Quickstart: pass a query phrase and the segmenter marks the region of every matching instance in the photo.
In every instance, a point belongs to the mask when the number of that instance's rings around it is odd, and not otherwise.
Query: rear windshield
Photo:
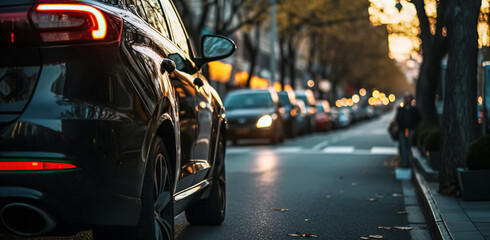
[[[292,104],[290,102],[290,100],[288,96],[287,93],[278,93],[279,98],[279,102],[284,106]]]
[[[242,109],[265,108],[270,108],[274,106],[273,101],[269,93],[243,93],[239,94],[231,94],[225,99],[224,104],[228,110],[233,109]]]
[[[0,0],[0,6],[7,6],[16,5],[33,4],[34,2],[34,0]]]
[[[325,112],[324,109],[325,108],[321,105],[316,105],[318,112]]]

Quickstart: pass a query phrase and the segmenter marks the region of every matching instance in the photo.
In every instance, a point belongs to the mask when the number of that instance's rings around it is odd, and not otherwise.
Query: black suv
[[[170,0],[114,0],[110,1],[78,0],[1,0],[0,8],[0,223],[13,233],[25,236],[66,234],[89,228],[94,229],[94,239],[173,239],[174,216],[185,210],[188,221],[193,224],[221,224],[225,215],[225,163],[226,121],[220,97],[199,71],[205,63],[230,56],[235,50],[235,44],[225,37],[208,35],[201,40],[201,57],[196,57],[178,14]]]

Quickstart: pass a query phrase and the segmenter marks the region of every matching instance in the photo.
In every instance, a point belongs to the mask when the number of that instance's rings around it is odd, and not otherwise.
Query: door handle
[[[200,78],[198,77],[194,79],[193,82],[194,84],[200,88],[201,87],[204,85],[204,81]]]
[[[160,68],[162,74],[166,73],[165,72],[171,73],[176,70],[176,65],[174,61],[168,58],[164,58],[162,62]]]

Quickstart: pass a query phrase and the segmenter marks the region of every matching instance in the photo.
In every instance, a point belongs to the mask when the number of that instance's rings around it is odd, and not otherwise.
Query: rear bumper
[[[139,214],[140,204],[139,199],[115,194],[105,188],[106,184],[102,183],[93,176],[88,167],[79,166],[77,169],[55,170],[29,171],[0,171],[0,208],[9,203],[28,203],[38,207],[46,211],[53,216],[60,229],[82,229],[89,226],[106,225],[114,225],[133,226],[137,224]],[[0,155],[2,158],[7,154],[10,160],[16,155],[25,159],[41,159],[34,157],[37,153],[10,153],[2,152]],[[42,160],[51,155],[51,159],[62,156],[59,154],[41,153]]]

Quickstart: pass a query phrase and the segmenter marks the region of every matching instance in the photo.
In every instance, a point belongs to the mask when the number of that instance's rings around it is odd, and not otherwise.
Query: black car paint
[[[226,134],[224,110],[218,95],[206,81],[203,87],[193,85],[193,78],[206,79],[197,70],[192,73],[177,71],[161,74],[160,63],[171,54],[178,54],[189,64],[193,65],[192,56],[187,56],[170,40],[163,37],[140,18],[128,10],[93,1],[83,1],[124,20],[120,42],[31,47],[1,46],[2,57],[0,68],[14,68],[26,74],[34,68],[39,70],[36,86],[25,107],[0,112],[0,158],[59,159],[70,161],[78,167],[74,170],[31,172],[0,172],[0,205],[13,201],[26,201],[45,207],[64,224],[78,227],[100,225],[135,225],[138,221],[142,183],[149,146],[155,136],[159,136],[164,140],[171,158],[175,182],[174,193],[177,194],[205,179],[211,179],[214,162],[217,134]],[[202,192],[174,203],[176,215],[198,199],[206,197]],[[181,95],[178,89],[186,93]]]

